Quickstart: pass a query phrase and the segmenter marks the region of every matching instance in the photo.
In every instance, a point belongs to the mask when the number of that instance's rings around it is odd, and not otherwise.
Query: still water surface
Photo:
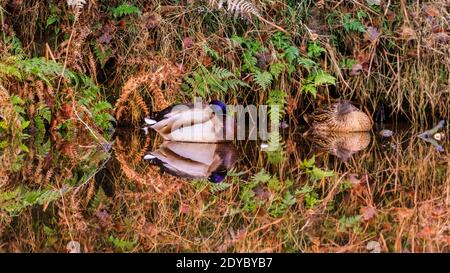
[[[424,140],[416,136],[424,130],[405,124],[375,126],[372,133],[305,135],[305,130],[285,128],[280,135],[272,135],[269,142],[245,141],[217,144],[204,144],[165,142],[152,133],[146,135],[141,131],[117,129],[112,146],[104,145],[100,147],[91,140],[78,137],[68,140],[55,139],[37,140],[27,155],[13,149],[5,150],[2,156],[2,165],[10,168],[3,180],[3,191],[0,201],[2,219],[0,249],[4,251],[80,251],[84,252],[99,251],[221,251],[334,252],[449,251],[450,236],[449,227],[450,160],[448,141]],[[22,158],[20,160],[6,160],[6,156]]]

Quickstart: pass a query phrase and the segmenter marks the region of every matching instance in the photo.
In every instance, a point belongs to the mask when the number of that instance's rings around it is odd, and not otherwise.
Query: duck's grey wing
[[[179,128],[203,123],[211,119],[214,115],[213,111],[209,107],[205,107],[200,109],[194,108],[177,109],[174,111],[166,114],[164,118],[155,124],[150,127],[161,133],[167,134]]]
[[[180,142],[168,141],[163,143],[160,147],[166,149],[170,149],[174,153],[182,157],[191,159],[193,161],[200,162],[204,164],[209,165],[213,162],[216,151],[218,144],[212,143],[204,143]]]

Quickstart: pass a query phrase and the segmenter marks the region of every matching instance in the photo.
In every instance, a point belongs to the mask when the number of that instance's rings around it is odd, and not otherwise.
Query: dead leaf
[[[193,45],[193,39],[190,37],[185,37],[183,40],[183,47],[184,49],[188,49],[192,47]]]
[[[80,253],[81,251],[81,247],[79,242],[75,241],[71,241],[67,244],[66,248],[68,252],[69,250],[69,253]]]
[[[401,221],[405,219],[410,218],[413,214],[413,209],[403,208],[397,208],[396,210],[396,214],[399,221]]]
[[[95,215],[99,220],[99,224],[101,228],[105,228],[105,229],[111,226],[112,224],[112,218],[110,214],[104,209],[100,210],[98,210],[95,214]]]
[[[151,223],[147,223],[142,227],[142,231],[145,235],[154,236],[158,235],[159,232],[155,225]]]
[[[371,241],[367,243],[366,249],[371,253],[381,253],[381,246],[379,242],[375,241]]]
[[[112,39],[112,35],[108,32],[104,32],[98,39],[98,42],[104,44],[108,44],[110,43]]]
[[[358,63],[354,65],[353,64],[351,71],[349,73],[350,76],[355,76],[361,74],[361,72],[363,68],[364,67],[360,64]]]
[[[377,29],[378,28],[370,26],[367,29],[366,33],[365,31],[365,39],[372,42],[378,40],[380,34]]]
[[[427,226],[423,228],[418,234],[419,237],[424,238],[428,238],[433,236],[437,233],[436,232],[435,228],[428,226]]]
[[[388,22],[392,22],[391,23],[395,21],[396,17],[396,13],[392,12],[394,11],[388,10],[386,14],[386,18]]]
[[[207,68],[211,66],[213,63],[213,58],[209,56],[204,56],[201,61],[204,67],[205,66]]]
[[[303,43],[302,43],[299,48],[299,51],[303,54],[307,54],[307,44]]]
[[[352,173],[350,174],[349,175],[349,179],[353,186],[358,186],[361,182],[359,178],[358,179],[358,174]]]
[[[431,39],[437,44],[448,44],[450,41],[450,36],[446,33],[442,32],[440,33],[435,33],[431,35]]]
[[[180,213],[184,214],[188,214],[190,211],[190,206],[189,206],[185,204],[181,204],[180,209],[179,208]]]
[[[362,184],[367,185],[367,184],[369,181],[369,177],[367,173],[365,173],[361,175],[361,179],[360,180]]]
[[[413,57],[416,58],[418,57],[418,52],[417,48],[411,48],[413,49],[409,49],[407,52],[407,56]]]
[[[427,16],[436,17],[440,15],[440,11],[436,8],[430,5],[424,5],[422,9],[423,11]]]
[[[147,13],[144,13],[142,18],[146,28],[149,29],[153,29],[159,26],[160,25],[161,17],[159,14],[155,13],[145,12]]]
[[[376,212],[374,208],[372,207],[362,207],[360,211],[361,215],[362,213],[362,218],[366,221],[368,221],[372,219],[375,216]]]
[[[66,103],[61,106],[61,110],[60,110],[62,118],[67,119],[71,118],[73,115],[73,108],[71,104]]]
[[[414,29],[405,25],[401,27],[399,31],[401,37],[400,38],[405,40],[409,40],[415,38],[416,36]]]
[[[319,36],[317,33],[310,33],[310,39],[313,41],[317,40]]]
[[[119,20],[117,23],[118,29],[123,30],[127,29],[126,28],[127,22],[124,20]]]
[[[363,52],[359,52],[356,57],[356,59],[359,64],[363,64],[369,62],[370,60],[371,55],[368,53]]]
[[[439,206],[435,207],[432,211],[432,215],[436,217],[442,217],[450,213],[449,212],[449,211],[443,207],[442,206]]]
[[[270,197],[270,191],[265,187],[261,185],[260,185],[254,190],[256,198],[260,200],[268,200]]]
[[[257,54],[256,59],[257,57],[257,63],[256,65],[260,68],[266,70],[272,59],[272,56],[270,52],[265,52],[263,53]]]

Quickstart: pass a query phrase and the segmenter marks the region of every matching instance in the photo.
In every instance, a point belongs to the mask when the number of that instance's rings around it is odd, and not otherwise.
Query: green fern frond
[[[261,183],[265,183],[269,181],[271,179],[271,175],[267,173],[263,168],[261,171],[255,174],[251,177],[251,184],[255,186]]]
[[[269,110],[269,114],[271,122],[274,122],[278,124],[280,123],[282,119],[285,112],[284,107],[284,106],[286,102],[285,98],[287,97],[287,93],[281,90],[276,89],[270,91],[269,94],[267,102],[270,107]],[[277,107],[277,111],[273,111],[275,107]]]
[[[222,68],[217,66],[213,66],[212,69],[212,73],[220,79],[225,79],[227,78],[234,77],[234,74],[227,70],[226,68]]]
[[[104,48],[96,42],[93,42],[93,51],[95,55],[99,61],[101,68],[103,69],[106,63],[110,57],[111,53],[111,48]]]
[[[229,188],[233,184],[223,182],[222,183],[210,184],[210,186],[209,188],[211,193],[214,194],[225,190]]]
[[[334,85],[336,81],[336,78],[333,76],[322,70],[320,70],[314,74],[313,75],[314,80],[313,81],[316,86],[327,84],[331,84]]]
[[[290,64],[293,64],[294,62],[300,55],[299,51],[297,47],[292,45],[293,46],[286,47],[284,55],[286,59],[287,59]]]
[[[321,46],[316,42],[313,42],[308,44],[308,48],[307,53],[308,57],[315,58],[319,57],[324,53],[326,52],[326,49]]]
[[[365,27],[361,22],[360,20],[353,18],[351,18],[351,14],[349,13],[347,14],[345,14],[343,18],[343,26],[345,31],[348,32],[353,31],[363,33],[367,32]]]
[[[215,60],[220,60],[221,58],[218,52],[215,50],[211,48],[206,44],[208,43],[204,43],[203,46],[203,48],[204,52]]]
[[[110,10],[113,16],[113,17],[118,18],[128,15],[134,14],[139,15],[141,14],[141,12],[139,8],[133,5],[131,5],[127,3],[124,3]]]
[[[184,80],[186,83],[184,86],[184,90],[193,93],[202,97],[206,97],[208,95],[212,93],[225,93],[229,90],[236,90],[240,87],[248,87],[248,84],[238,79],[235,74],[234,74],[225,68],[214,66],[209,70],[202,66],[201,66],[193,72],[191,76],[185,77]]]
[[[286,66],[282,63],[280,62],[276,62],[271,64],[269,69],[271,74],[272,74],[275,79],[278,79],[279,75],[284,71],[285,67]]]
[[[264,90],[265,90],[272,84],[273,76],[269,72],[265,71],[260,71],[258,70],[253,74],[255,82],[256,83]]]

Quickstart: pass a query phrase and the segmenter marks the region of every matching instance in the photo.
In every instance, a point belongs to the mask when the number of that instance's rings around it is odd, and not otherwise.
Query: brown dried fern
[[[38,81],[35,82],[35,91],[39,99],[39,102],[45,102],[44,91],[44,84],[43,82],[38,80]]]
[[[146,104],[145,103],[141,95],[137,93],[136,92],[134,98],[136,102],[136,103],[141,109],[143,113],[147,116],[149,115],[149,111]]]
[[[133,106],[129,101],[134,99],[135,105],[137,105],[144,114],[148,114],[148,108],[141,96],[138,92],[138,88],[143,85],[147,86],[147,91],[153,98],[153,105],[152,109],[155,111],[159,111],[165,108],[169,105],[160,87],[164,84],[173,89],[178,88],[181,82],[181,70],[176,66],[163,60],[164,65],[159,66],[154,72],[143,72],[132,77],[127,81],[122,89],[122,93],[116,104],[116,120],[122,120],[127,109],[126,105]],[[133,98],[137,98],[133,94],[138,94],[137,100]],[[134,111],[134,109],[130,109],[129,110]]]
[[[142,185],[148,185],[153,186],[154,190],[160,193],[162,192],[160,189],[161,183],[161,179],[156,175],[157,171],[153,169],[153,167],[150,168],[151,173],[141,174],[137,172],[131,167],[123,154],[119,152],[120,153],[116,153],[116,158],[118,162],[119,162],[121,166],[121,170],[129,180],[134,181]]]

